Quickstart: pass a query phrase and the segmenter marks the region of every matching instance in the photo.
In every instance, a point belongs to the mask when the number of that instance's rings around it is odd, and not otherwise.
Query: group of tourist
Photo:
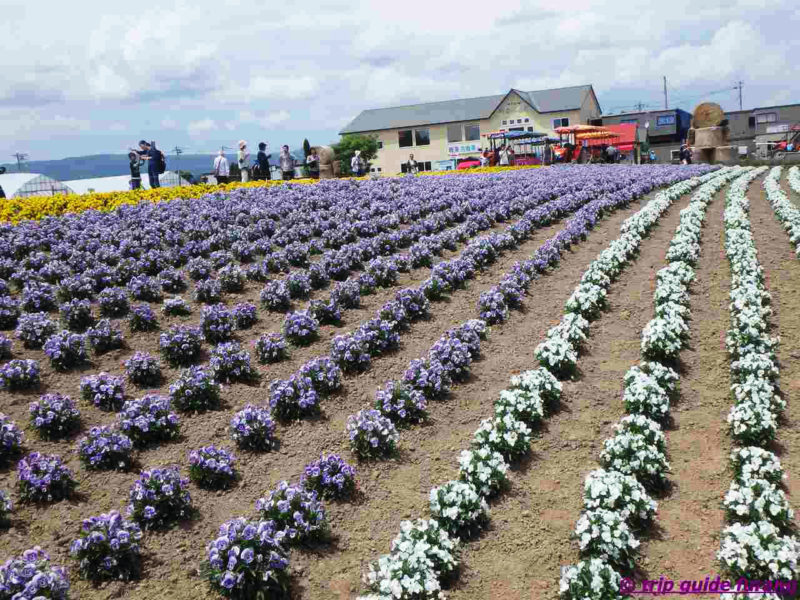
[[[160,188],[159,176],[166,171],[166,158],[162,152],[158,150],[154,141],[140,140],[138,149],[131,149],[129,153],[130,187],[133,190],[141,188],[141,166],[146,162],[150,188]],[[271,166],[269,160],[272,154],[267,154],[267,143],[259,142],[256,157],[251,164],[246,140],[242,140],[238,142],[237,163],[242,183],[252,180],[271,180]],[[218,184],[230,183],[230,164],[225,154],[224,149],[220,149],[213,163],[213,174]],[[297,162],[290,153],[288,145],[283,145],[279,154],[278,163],[283,180],[292,180]],[[311,178],[318,179],[320,160],[316,147],[312,149],[305,162]],[[361,163],[363,171],[363,159]]]
[[[263,142],[258,143],[258,152],[254,161],[250,164],[250,155],[247,149],[247,143],[244,139],[238,142],[237,163],[242,183],[252,180],[271,180],[271,166],[269,160],[272,154],[267,154],[267,144]],[[297,165],[295,158],[290,154],[288,145],[283,145],[279,154],[278,163],[282,176],[282,180],[294,180],[294,170]],[[225,154],[224,149],[220,149],[213,166],[213,174],[219,184],[228,183],[230,175],[230,166]],[[310,153],[306,160],[306,164],[311,178],[318,179],[320,159],[316,148],[312,148]]]

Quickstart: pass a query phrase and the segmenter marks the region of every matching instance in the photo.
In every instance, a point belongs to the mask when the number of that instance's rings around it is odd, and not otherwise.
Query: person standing
[[[238,165],[241,175],[241,180],[244,184],[249,181],[250,169],[248,165],[250,154],[246,152],[247,144],[245,140],[240,140],[238,144],[239,150],[238,149],[237,160]]]
[[[482,152],[479,157],[481,167],[488,167],[490,163],[489,155],[489,151],[487,150],[483,152]]]
[[[290,154],[288,145],[283,145],[281,149],[279,160],[282,173],[282,179],[286,181],[294,179],[294,171],[295,161],[292,155]]]
[[[227,184],[229,181],[229,163],[224,153],[224,150],[220,149],[218,155],[214,161],[214,174],[217,184]]]
[[[312,179],[319,179],[320,167],[320,159],[318,155],[316,147],[312,147],[310,155],[307,157],[306,162],[309,170],[309,174]]]
[[[139,154],[132,150],[129,154],[129,164],[131,176],[130,183],[130,190],[141,189],[141,170],[140,172],[141,160]]]
[[[361,157],[361,150],[356,150],[354,155],[351,159],[351,171],[355,177],[361,177],[363,174],[363,160]]]
[[[417,174],[419,171],[418,164],[415,159],[413,154],[410,154],[408,160],[406,164],[406,172],[409,174]]]
[[[159,178],[161,163],[161,152],[156,147],[154,141],[149,143],[142,139],[139,143],[140,150],[139,155],[141,159],[147,161],[148,165],[148,176],[151,189],[160,188]]]
[[[270,180],[271,178],[269,161],[270,155],[266,154],[266,142],[260,142],[258,146],[259,150],[257,154],[256,161],[259,167],[259,179],[266,180]]]
[[[499,160],[499,166],[509,166],[509,154],[507,146],[503,146],[500,151]]]

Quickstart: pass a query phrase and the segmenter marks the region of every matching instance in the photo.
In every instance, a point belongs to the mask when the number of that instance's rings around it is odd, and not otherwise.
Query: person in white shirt
[[[229,164],[223,150],[220,150],[214,161],[214,175],[218,184],[226,184],[229,180]]]
[[[510,161],[509,153],[508,152],[508,148],[504,146],[500,151],[500,155],[499,166],[508,166]]]
[[[363,171],[364,163],[361,157],[361,150],[356,150],[354,155],[351,159],[351,170],[355,177],[360,177],[363,175]]]
[[[406,164],[406,172],[409,174],[417,174],[419,170],[417,161],[414,159],[414,155],[410,154],[408,160]]]
[[[238,142],[239,149],[237,159],[241,177],[241,181],[245,183],[249,181],[249,168],[248,163],[250,154],[246,152],[247,145],[246,141],[242,140]]]

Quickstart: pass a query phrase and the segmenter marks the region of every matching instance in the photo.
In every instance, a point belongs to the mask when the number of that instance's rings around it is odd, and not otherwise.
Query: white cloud
[[[674,0],[667,9],[661,2],[599,3],[588,0],[512,0],[496,4],[467,0],[456,7],[419,0],[397,3],[325,0],[284,13],[262,3],[231,4],[221,9],[218,0],[175,0],[159,8],[157,19],[149,18],[138,4],[85,0],[75,3],[47,2],[41,10],[7,9],[0,24],[0,127],[11,135],[5,145],[18,145],[18,138],[46,140],[50,130],[57,139],[45,148],[57,155],[84,145],[95,150],[95,132],[56,122],[53,113],[82,124],[101,118],[103,123],[128,123],[127,132],[150,126],[145,135],[189,144],[188,136],[201,138],[216,130],[233,139],[254,135],[256,130],[274,128],[303,137],[334,139],[339,127],[363,109],[499,93],[513,87],[532,89],[592,83],[605,108],[604,97],[614,97],[613,103],[661,103],[661,76],[668,76],[671,97],[694,96],[745,81],[746,105],[758,105],[779,97],[800,103],[800,45],[793,25],[800,17],[795,0]],[[19,113],[27,120],[21,125],[11,123]],[[96,131],[111,140],[109,126]],[[123,130],[117,131],[119,144],[126,143]]]
[[[17,138],[48,139],[48,136],[57,137],[69,136],[91,130],[91,121],[57,114],[50,117],[43,118],[35,109],[26,111],[14,111],[6,115],[0,116],[0,137]]]
[[[290,112],[283,110],[271,113],[269,113],[264,120],[265,123],[269,125],[277,125],[286,122],[290,119]]]
[[[218,127],[216,122],[209,118],[207,118],[189,123],[187,130],[190,136],[195,137],[204,135],[211,131],[216,130]]]

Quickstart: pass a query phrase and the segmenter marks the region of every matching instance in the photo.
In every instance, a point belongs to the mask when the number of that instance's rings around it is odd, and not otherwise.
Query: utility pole
[[[665,75],[663,78],[664,98],[664,104],[666,110],[668,107],[667,85],[667,80]]]
[[[743,81],[739,80],[736,86],[734,86],[734,89],[738,89],[739,97],[739,108],[740,112],[743,108],[742,97],[742,91]]]
[[[18,172],[22,172],[21,170],[21,166],[22,162],[26,160],[28,158],[28,154],[18,152],[12,155],[17,159],[18,171]]]
[[[178,183],[179,187],[182,186],[182,179],[180,171],[180,161],[179,163],[180,156],[183,152],[183,149],[177,146],[172,150],[175,152],[176,156],[177,167]]]
[[[640,101],[639,101],[636,106],[638,112],[642,112],[644,107],[644,104]]]

